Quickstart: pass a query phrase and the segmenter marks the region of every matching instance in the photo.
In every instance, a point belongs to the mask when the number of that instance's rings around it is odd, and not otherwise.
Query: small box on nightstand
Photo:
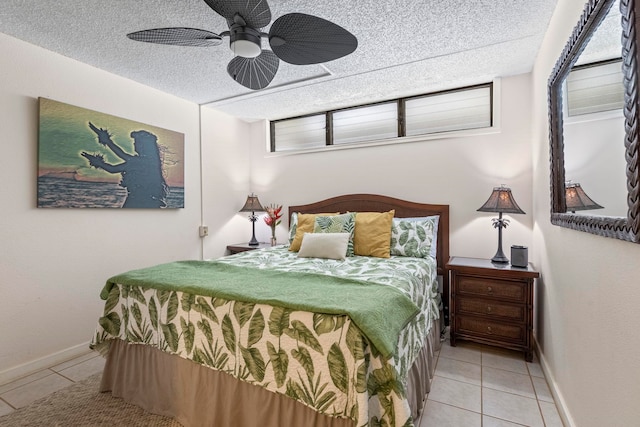
[[[526,246],[522,246],[513,245],[511,248],[511,265],[515,267],[526,268],[528,267],[528,249]]]

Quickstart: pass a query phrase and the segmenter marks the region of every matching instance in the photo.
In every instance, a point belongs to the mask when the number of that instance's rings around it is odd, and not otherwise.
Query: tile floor
[[[91,351],[68,361],[0,386],[0,416],[7,414],[49,394],[90,376],[95,373],[102,371],[105,359],[96,352]]]
[[[521,352],[515,352],[469,342],[459,341],[456,347],[451,347],[447,338],[443,344],[438,356],[432,388],[427,398],[426,409],[420,427],[516,427],[527,426],[562,427],[563,425],[552,396],[539,363],[535,357],[533,363],[526,363]]]
[[[562,427],[563,425],[537,359],[532,363],[526,363],[521,353],[460,341],[457,347],[451,347],[447,339],[439,352],[432,388],[427,399],[425,415],[419,427],[510,427],[527,426]],[[104,359],[95,352],[90,352],[74,359],[0,386],[0,416],[27,405],[36,400],[102,370],[104,366]]]

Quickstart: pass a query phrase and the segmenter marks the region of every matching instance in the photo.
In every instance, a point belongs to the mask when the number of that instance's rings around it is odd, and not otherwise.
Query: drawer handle
[[[487,332],[488,334],[492,334],[492,329],[489,325],[487,328]]]
[[[493,291],[493,288],[490,286],[487,287],[487,292],[490,293],[494,292]]]
[[[491,306],[487,306],[487,313],[491,313],[492,312],[492,308]]]

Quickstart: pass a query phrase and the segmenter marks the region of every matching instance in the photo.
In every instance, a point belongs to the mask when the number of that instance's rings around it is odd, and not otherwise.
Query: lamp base
[[[500,240],[500,242],[497,251],[493,258],[491,260],[492,263],[504,264],[509,263],[509,259],[506,256],[502,250],[502,245]]]
[[[497,219],[498,224],[497,229],[498,227],[498,246],[497,251],[494,256],[491,260],[492,263],[503,264],[509,263],[509,259],[505,255],[502,250],[502,228],[505,227],[508,222],[505,223],[502,218],[502,213],[500,211],[498,221]]]
[[[253,211],[252,214],[249,218],[252,223],[252,237],[248,244],[250,246],[258,246],[259,244],[258,240],[256,239],[255,232],[255,222],[257,221],[257,217]]]
[[[509,259],[503,254],[502,255],[496,254],[491,260],[492,263],[496,263],[503,264],[509,263]]]

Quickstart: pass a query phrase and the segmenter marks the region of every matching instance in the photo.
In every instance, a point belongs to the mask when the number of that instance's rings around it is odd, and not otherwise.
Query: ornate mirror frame
[[[550,157],[551,181],[551,224],[608,237],[640,243],[640,172],[639,109],[638,66],[639,54],[637,46],[640,28],[636,28],[636,19],[640,19],[640,11],[636,0],[620,0],[622,39],[623,81],[625,89],[625,105],[624,109],[625,125],[625,146],[628,214],[626,218],[620,217],[577,215],[566,212],[563,126],[562,91],[563,82],[593,34],[612,6],[615,0],[589,0],[581,17],[554,68],[548,82]]]

